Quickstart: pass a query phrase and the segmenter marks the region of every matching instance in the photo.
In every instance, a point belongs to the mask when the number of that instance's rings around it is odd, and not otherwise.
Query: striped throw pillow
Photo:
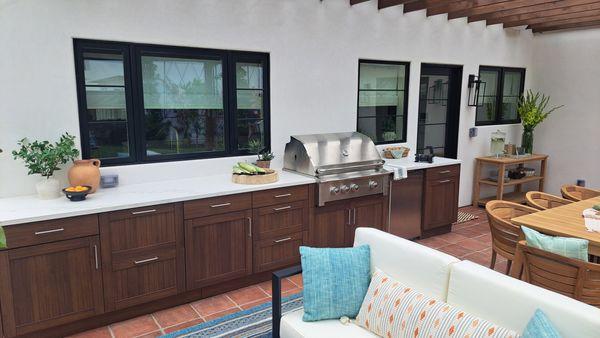
[[[380,270],[375,270],[366,296],[356,319],[356,323],[373,333],[386,338],[399,337],[431,337],[436,338],[440,337],[497,338],[515,338],[519,337],[518,333],[500,327],[480,318],[471,315],[442,301],[421,294],[393,279]]]

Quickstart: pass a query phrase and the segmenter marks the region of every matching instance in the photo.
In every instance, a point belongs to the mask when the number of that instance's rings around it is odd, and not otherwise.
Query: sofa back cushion
[[[382,337],[476,337],[499,338],[518,338],[517,333],[498,326],[489,321],[474,316],[458,308],[420,293],[388,276],[380,270],[376,270],[373,276],[366,296],[356,320],[357,324]]]
[[[447,303],[457,306],[470,313],[479,317],[492,321],[498,325],[522,333],[537,309],[542,310],[563,337],[591,338],[599,336],[600,328],[600,309],[588,305],[567,297],[521,281],[468,261],[463,261],[452,266]]]
[[[446,300],[451,265],[460,261],[451,256],[441,252],[373,228],[356,228],[354,246],[369,245],[371,250],[371,273],[377,268],[404,284],[412,287],[428,296],[441,300]]]

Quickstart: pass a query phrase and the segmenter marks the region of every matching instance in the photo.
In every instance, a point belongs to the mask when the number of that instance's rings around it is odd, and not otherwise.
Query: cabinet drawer
[[[290,235],[256,241],[254,245],[254,272],[256,273],[280,268],[291,265],[296,264],[300,261],[299,247],[303,244],[303,232],[298,232]]]
[[[299,186],[287,187],[256,192],[252,193],[252,203],[255,208],[285,203],[289,203],[295,201],[305,200],[308,199],[308,186],[306,185]]]
[[[427,169],[425,175],[427,180],[441,180],[453,177],[456,177],[460,175],[460,165],[452,165],[450,166],[446,166]]]
[[[96,235],[99,233],[98,226],[98,218],[96,214],[84,216],[60,219],[26,224],[6,226],[4,228],[7,244],[7,248],[14,248],[52,242],[76,238]]]
[[[212,215],[228,213],[234,211],[239,211],[252,208],[252,197],[250,193],[246,194],[241,194],[231,195],[186,202],[184,204],[184,215],[185,219],[190,219]]]
[[[308,201],[298,201],[296,202],[288,203],[259,208],[254,210],[254,225],[253,234],[258,238],[270,238],[306,230],[308,223]]]

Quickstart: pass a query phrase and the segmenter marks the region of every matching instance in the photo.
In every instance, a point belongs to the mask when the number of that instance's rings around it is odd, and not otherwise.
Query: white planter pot
[[[52,178],[47,178],[49,179],[44,178],[36,184],[36,188],[39,199],[54,199],[60,197],[60,186],[58,180],[51,177]]]

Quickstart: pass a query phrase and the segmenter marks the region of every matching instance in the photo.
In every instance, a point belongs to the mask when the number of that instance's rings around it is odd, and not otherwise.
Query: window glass
[[[499,72],[490,70],[481,70],[480,73],[480,78],[485,84],[485,93],[480,92],[480,106],[477,107],[477,122],[492,122],[496,120],[496,115],[497,111],[496,107],[497,101],[497,84],[499,80]]]
[[[375,143],[405,142],[405,103],[408,92],[405,88],[405,82],[407,74],[407,64],[401,63],[393,64],[361,61],[359,67],[358,118],[358,131],[372,138]]]
[[[260,141],[265,147],[265,135],[263,91],[263,65],[259,63],[236,62],[236,126],[238,149],[248,149],[250,140]]]
[[[481,67],[479,75],[482,81],[485,82],[485,93],[481,92],[477,109],[476,125],[487,125],[513,123],[518,123],[520,120],[517,111],[518,100],[522,93],[525,70],[521,69],[496,67]]]
[[[519,98],[521,94],[522,82],[522,73],[519,71],[505,71],[504,74],[503,88],[502,111],[502,120],[506,121],[517,120],[518,118],[517,107]]]
[[[141,56],[145,121],[146,156],[152,156],[220,151],[224,151],[224,139],[223,78],[221,61]]]
[[[92,158],[126,158],[130,156],[129,150],[128,119],[125,90],[123,58],[122,54],[98,53],[83,53],[84,81],[86,104],[87,125],[89,144],[89,153]]]

